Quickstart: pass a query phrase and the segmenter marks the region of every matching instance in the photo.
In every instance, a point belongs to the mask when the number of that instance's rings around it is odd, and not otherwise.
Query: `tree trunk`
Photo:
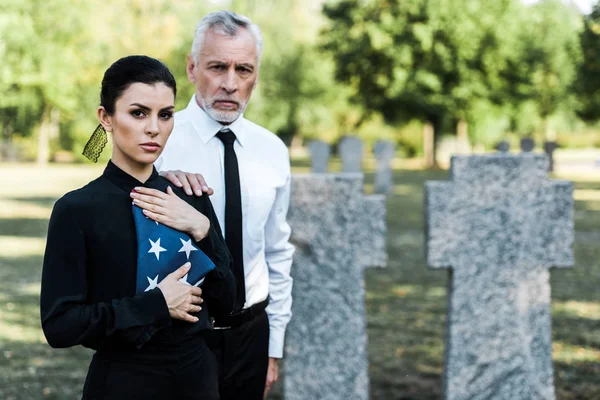
[[[544,134],[547,142],[552,142],[556,141],[556,133],[552,128],[549,119],[549,117],[545,117],[543,121],[544,130]]]
[[[431,168],[435,166],[435,137],[434,126],[431,122],[426,122],[423,128],[423,140],[424,162],[426,168]]]
[[[456,130],[457,136],[457,146],[456,150],[455,150],[457,154],[469,154],[471,151],[468,134],[468,122],[462,119],[459,119]]]
[[[47,107],[42,116],[42,120],[39,128],[38,137],[38,141],[37,164],[41,166],[47,165],[50,157],[50,139],[58,135],[60,114],[58,110],[52,107]]]

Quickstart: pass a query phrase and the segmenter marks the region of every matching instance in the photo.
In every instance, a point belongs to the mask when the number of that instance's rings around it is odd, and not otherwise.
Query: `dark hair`
[[[121,58],[112,64],[106,71],[103,77],[100,98],[100,105],[104,107],[107,113],[110,115],[114,114],[115,104],[118,98],[134,83],[141,83],[150,84],[163,83],[172,89],[175,96],[177,91],[175,79],[167,66],[157,59],[141,55],[134,55]]]

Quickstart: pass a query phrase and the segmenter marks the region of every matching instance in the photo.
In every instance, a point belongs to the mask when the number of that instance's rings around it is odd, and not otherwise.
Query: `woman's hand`
[[[197,243],[207,236],[210,226],[210,220],[205,216],[189,204],[177,196],[170,187],[167,187],[167,194],[158,190],[142,187],[137,187],[129,194],[133,199],[134,204],[143,209],[143,213],[152,220],[156,221],[176,230],[188,233]]]
[[[190,314],[200,312],[201,308],[199,305],[203,302],[201,297],[202,291],[199,287],[191,286],[180,281],[188,272],[192,264],[188,262],[164,278],[157,286],[162,292],[168,307],[170,316],[175,319],[178,319],[192,323],[197,322],[198,318]]]

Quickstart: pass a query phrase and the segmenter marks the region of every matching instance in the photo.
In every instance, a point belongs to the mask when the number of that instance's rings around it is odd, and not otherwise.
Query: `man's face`
[[[199,105],[215,120],[227,125],[236,120],[244,111],[258,79],[257,50],[255,41],[251,34],[245,29],[240,28],[234,37],[208,30],[205,34],[204,42],[200,51],[197,64],[195,64],[192,56],[188,56],[187,72],[189,80],[196,86],[196,99]]]

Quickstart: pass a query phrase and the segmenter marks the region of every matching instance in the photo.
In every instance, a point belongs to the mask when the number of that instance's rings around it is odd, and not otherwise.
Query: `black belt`
[[[240,326],[251,321],[256,317],[260,315],[266,308],[269,302],[268,298],[263,301],[253,305],[238,312],[231,314],[224,318],[214,321],[214,329],[222,329],[235,328]]]

